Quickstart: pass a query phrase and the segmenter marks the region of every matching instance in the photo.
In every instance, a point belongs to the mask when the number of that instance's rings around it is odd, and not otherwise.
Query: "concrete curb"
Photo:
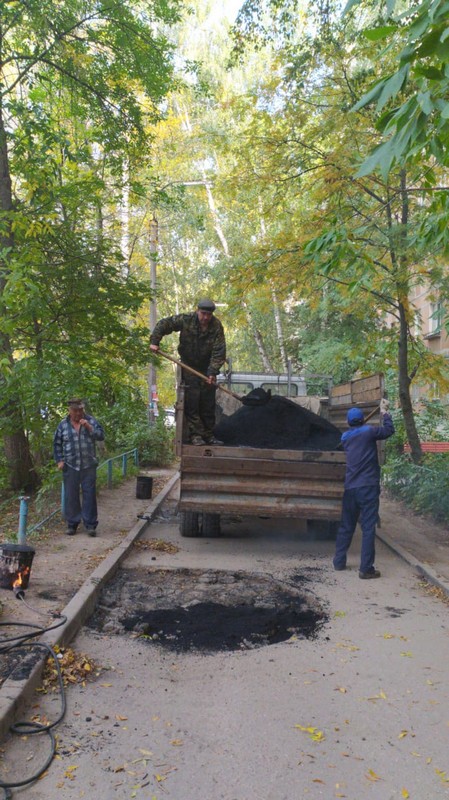
[[[427,565],[423,565],[419,560],[400,545],[395,542],[387,535],[376,530],[376,537],[381,541],[395,553],[417,571],[420,576],[425,578],[430,583],[443,591],[445,595],[449,598],[449,581],[444,577],[436,573],[432,568]]]
[[[179,472],[176,472],[144,512],[145,519],[139,521],[122,541],[101,563],[84,583],[61,613],[68,619],[64,625],[43,635],[38,641],[46,643],[51,647],[67,645],[75,636],[85,621],[93,612],[99,595],[103,587],[115,573],[139,536],[154,518],[160,506],[173,489],[179,478]],[[0,690],[0,740],[4,740],[13,722],[17,720],[27,700],[40,682],[46,656],[45,654],[36,664],[27,678],[22,680],[14,680],[10,677],[5,681]]]

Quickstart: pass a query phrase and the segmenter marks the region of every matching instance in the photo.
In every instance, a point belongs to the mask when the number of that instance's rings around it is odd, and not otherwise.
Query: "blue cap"
[[[356,407],[350,408],[347,413],[347,421],[349,425],[356,425],[364,421],[364,414],[362,409]]]

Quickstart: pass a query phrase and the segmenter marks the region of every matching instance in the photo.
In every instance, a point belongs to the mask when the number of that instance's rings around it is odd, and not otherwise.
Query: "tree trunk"
[[[275,325],[277,336],[281,359],[282,369],[286,372],[288,368],[288,361],[285,347],[285,343],[280,312],[275,285],[273,281],[270,278],[269,282],[273,304],[273,310]],[[267,237],[267,233],[263,211],[263,206],[261,197],[259,195],[258,204],[259,208],[261,232],[263,241],[266,241]]]
[[[24,428],[20,401],[18,397],[8,395],[7,374],[12,372],[15,364],[11,342],[8,335],[0,332],[0,359],[9,365],[8,371],[0,372],[0,393],[3,399],[0,405],[0,412],[2,419],[4,451],[7,463],[10,487],[15,490],[30,489],[36,484],[36,476],[33,466],[29,445]],[[0,251],[2,255],[0,259],[0,314],[5,315],[3,296],[9,270],[9,262],[10,254],[14,247],[14,240],[11,224],[11,214],[13,205],[7,146],[7,140],[1,104],[0,105],[0,218],[8,215],[7,219],[2,221],[2,233],[0,233]]]
[[[227,239],[220,220],[216,207],[211,185],[203,167],[202,172],[203,185],[205,187],[209,210],[212,218],[214,228],[226,258],[230,258],[230,253]],[[273,372],[268,355],[266,351],[262,336],[260,332],[254,325],[248,308],[245,302],[241,302],[245,312],[250,330],[253,336],[259,353],[261,358],[264,370],[269,372]],[[181,112],[176,102],[175,104],[179,114],[183,113],[186,127],[189,133],[192,133],[192,128],[188,111],[185,107]]]
[[[274,370],[266,352],[261,332],[255,326],[253,321],[251,311],[245,302],[242,303],[247,319],[248,325],[253,334],[254,338],[262,363],[264,371],[268,373],[274,373]]]
[[[401,302],[399,308],[400,320],[398,350],[398,374],[399,396],[400,405],[402,410],[407,437],[411,450],[411,456],[414,463],[419,464],[422,459],[422,452],[418,433],[416,427],[410,392],[411,380],[408,371],[408,328],[405,309]]]

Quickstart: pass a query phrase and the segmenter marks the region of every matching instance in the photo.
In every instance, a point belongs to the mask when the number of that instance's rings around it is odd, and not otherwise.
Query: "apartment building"
[[[429,350],[448,359],[448,371],[449,369],[449,336],[445,328],[444,324],[447,313],[441,300],[430,292],[428,287],[416,287],[410,299],[416,310],[416,320],[414,332],[416,336],[420,336]],[[444,402],[449,403],[449,395],[441,396],[437,387],[433,386],[425,388],[412,385],[412,400],[418,400],[423,394],[431,398],[437,398]]]

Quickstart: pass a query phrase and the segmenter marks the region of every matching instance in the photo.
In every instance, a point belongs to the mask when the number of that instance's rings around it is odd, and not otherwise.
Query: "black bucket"
[[[136,499],[151,499],[152,495],[153,481],[153,477],[143,476],[138,476],[136,486]]]
[[[18,579],[21,590],[28,587],[30,573],[35,550],[31,546],[25,545],[4,543],[0,545],[0,588],[14,589],[14,584]]]

